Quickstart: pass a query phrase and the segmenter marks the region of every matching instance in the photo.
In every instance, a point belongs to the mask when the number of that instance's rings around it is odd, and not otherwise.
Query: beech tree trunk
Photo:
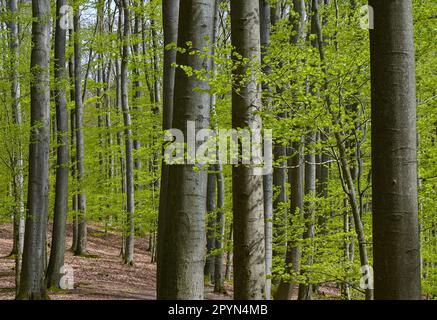
[[[290,190],[290,216],[298,216],[297,222],[298,221],[302,220],[304,191],[304,170],[303,153],[304,141],[293,142],[289,157],[289,180],[291,189]],[[300,249],[297,241],[289,241],[287,244],[287,248],[285,262],[285,272],[289,274],[293,273],[297,274],[299,271],[299,267]],[[293,282],[290,280],[281,280],[275,294],[275,300],[290,300],[291,298],[293,287]],[[292,226],[297,233],[297,226]]]
[[[412,10],[412,0],[370,0],[369,4],[374,8],[374,29],[370,31],[372,114],[372,187],[374,270],[375,299],[403,299],[408,300],[421,298],[420,253],[418,217],[417,182],[417,165],[415,63]]]
[[[133,144],[131,124],[131,118],[128,97],[128,66],[129,50],[130,28],[129,0],[122,0],[122,11],[120,7],[120,15],[124,13],[123,26],[123,44],[121,62],[121,98],[123,115],[125,144],[126,170],[126,209],[127,213],[126,226],[124,231],[125,235],[125,247],[123,259],[124,264],[133,265],[134,259],[134,212],[135,208],[134,195],[134,169],[133,148]]]
[[[203,276],[206,240],[205,223],[207,180],[207,173],[205,169],[200,167],[196,170],[194,164],[169,165],[168,190],[165,216],[165,233],[161,227],[159,239],[162,243],[159,247],[161,258],[158,262],[161,266],[158,275],[158,299],[203,299],[204,293],[204,280]],[[174,105],[179,107],[174,109],[172,123],[173,128],[181,130],[187,138],[187,121],[195,121],[196,131],[209,127],[210,105],[210,95],[206,92],[208,85],[205,81],[194,75],[189,77],[182,69],[178,68],[175,75]],[[207,40],[213,38],[214,11],[214,0],[184,0],[180,4],[178,47],[186,48],[189,40],[195,50],[200,50],[210,45]],[[210,72],[210,59],[205,59],[196,54],[177,52],[177,64],[189,66],[195,70],[205,69]],[[194,90],[199,88],[204,90]]]
[[[205,266],[204,271],[205,280],[207,284],[213,283],[214,278],[215,256],[211,252],[215,249],[216,227],[215,221],[216,221],[215,213],[216,209],[216,179],[215,166],[212,166],[208,174],[207,191],[207,209],[206,213],[207,225],[206,239],[207,243],[207,254]]]
[[[49,147],[50,143],[50,85],[49,81],[50,63],[50,0],[32,0],[32,14],[33,18],[32,29],[32,48],[30,69],[32,73],[31,92],[31,127],[29,149],[29,173],[27,213],[20,287],[16,299],[33,299],[37,300],[46,298],[46,292],[44,283],[46,234],[48,210]]]
[[[79,8],[76,8],[73,20],[74,22],[74,58],[75,106],[76,148],[77,179],[79,188],[77,198],[78,206],[77,221],[78,225],[77,230],[77,244],[74,253],[76,255],[87,255],[87,233],[86,210],[86,197],[84,189],[85,166],[84,161],[84,143],[83,120],[82,82],[81,57],[80,22],[80,17]]]
[[[65,66],[66,60],[65,56],[66,38],[66,30],[59,25],[61,24],[60,8],[66,4],[66,0],[57,0],[56,5],[55,55],[54,56],[55,88],[54,92],[56,108],[57,138],[57,151],[55,197],[54,216],[52,236],[52,243],[49,262],[46,277],[46,283],[48,288],[53,287],[59,287],[60,274],[61,268],[64,264],[66,223],[68,208],[68,187],[69,163],[68,117],[65,82]]]
[[[169,130],[172,126],[175,71],[173,64],[176,63],[176,50],[166,50],[164,47],[172,43],[177,43],[179,11],[179,0],[163,0],[162,5],[163,27],[164,46],[163,69],[163,122],[162,126],[163,130]],[[163,264],[161,261],[162,245],[162,241],[161,236],[165,234],[165,224],[166,220],[165,215],[168,202],[167,198],[168,188],[168,182],[169,166],[162,160],[161,171],[160,196],[159,203],[158,226],[158,230],[156,247],[157,263],[157,292],[159,292],[162,278],[160,275]]]
[[[18,292],[20,281],[20,277],[24,239],[24,229],[25,225],[24,216],[24,185],[23,162],[23,157],[21,135],[17,135],[16,146],[13,153],[11,167],[13,172],[12,191],[12,195],[15,201],[14,211],[13,232],[13,246],[11,254],[15,259],[15,276],[16,292]],[[11,85],[11,96],[13,100],[12,105],[13,125],[19,128],[22,126],[22,115],[20,99],[21,89],[19,78],[18,66],[20,54],[18,13],[18,0],[7,0],[8,11],[11,15],[8,25],[10,33],[9,47],[10,51]]]
[[[265,268],[264,217],[263,176],[254,175],[253,168],[247,165],[233,166],[233,215],[234,237],[234,299],[248,300],[265,298]],[[249,0],[245,1],[231,1],[231,22],[232,44],[236,52],[244,59],[249,59],[250,63],[260,64],[260,35],[259,12],[259,0]],[[261,118],[254,113],[259,109],[261,101],[260,88],[253,74],[248,77],[248,72],[249,66],[238,60],[233,71],[234,81],[232,100],[232,126],[236,129],[261,129],[262,123]],[[243,82],[243,77],[247,77]]]

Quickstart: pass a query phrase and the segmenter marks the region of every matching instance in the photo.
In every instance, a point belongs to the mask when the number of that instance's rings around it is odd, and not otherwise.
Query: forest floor
[[[151,300],[156,299],[156,264],[151,263],[151,254],[147,251],[148,241],[144,238],[136,238],[135,243],[135,249],[134,266],[127,266],[122,264],[120,255],[121,241],[120,236],[109,231],[106,235],[97,225],[88,226],[88,243],[89,257],[74,256],[70,250],[66,250],[65,265],[72,266],[74,273],[74,289],[54,292],[49,293],[50,299],[55,300]],[[13,258],[9,257],[12,246],[12,224],[0,224],[0,300],[14,299],[14,290],[15,284],[14,273],[15,263]],[[212,286],[205,286],[205,297],[210,300],[223,300],[232,299],[233,290],[231,285],[225,284],[227,294],[214,294]],[[338,299],[339,293],[337,288],[332,284],[327,284],[320,287],[317,299]],[[67,225],[67,232],[66,247],[70,249],[72,241],[71,225]],[[297,288],[294,288],[292,299],[297,299]],[[48,239],[51,239],[50,229]]]
[[[74,271],[74,289],[70,290],[49,293],[50,299],[55,300],[95,300],[156,299],[155,287],[156,273],[156,264],[151,264],[151,254],[147,251],[148,241],[144,238],[137,238],[135,244],[134,266],[130,267],[122,264],[120,256],[121,240],[119,235],[110,232],[106,234],[94,225],[88,227],[88,243],[89,257],[82,257],[74,256],[70,250],[66,250],[65,264],[72,267]],[[15,285],[14,274],[15,259],[8,257],[12,247],[12,224],[0,224],[0,300],[14,299],[14,289]],[[216,300],[231,299],[232,290],[231,286],[226,286],[229,293],[228,295],[220,295],[212,293],[212,287],[208,286],[205,289],[205,296],[209,299]],[[72,238],[71,225],[67,229],[67,248],[71,248]]]

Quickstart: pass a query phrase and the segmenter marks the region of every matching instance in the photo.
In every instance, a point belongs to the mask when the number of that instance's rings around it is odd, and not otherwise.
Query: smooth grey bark
[[[165,233],[161,235],[159,239],[162,243],[159,249],[161,258],[157,263],[162,263],[158,281],[158,299],[203,299],[204,293],[203,271],[204,266],[206,238],[205,223],[207,180],[207,171],[201,167],[196,170],[194,164],[170,164],[169,169],[167,203],[165,215]],[[173,111],[172,127],[181,130],[187,138],[187,121],[195,121],[196,130],[208,128],[210,113],[210,96],[207,91],[208,83],[194,75],[189,77],[182,69],[178,68],[175,75],[174,105],[179,107]],[[213,38],[214,11],[214,0],[185,0],[180,3],[178,46],[191,51],[187,46],[187,41],[191,41],[193,50],[201,50],[209,45],[208,40]],[[206,59],[196,54],[177,52],[177,64],[188,66],[196,70],[204,69],[210,72],[210,59]]]
[[[271,296],[271,282],[272,284],[271,276],[273,253],[273,175],[270,173],[263,177],[264,209],[265,249],[265,263],[266,285],[266,300],[270,300]],[[270,31],[271,25],[270,21],[271,11],[270,6],[267,0],[259,0],[260,12],[260,33],[261,57],[263,73],[268,76],[271,72],[271,66],[265,62],[267,56],[270,43]],[[262,87],[263,91],[267,96],[263,98],[263,106],[268,108],[271,103],[271,87],[267,84],[263,82]]]
[[[225,221],[224,204],[225,206],[225,185],[222,161],[218,148],[216,151],[216,155],[218,163],[213,166],[217,188],[217,196],[215,220],[214,246],[216,251],[214,259],[214,292],[221,293],[225,293],[224,282],[224,263]],[[211,70],[213,75],[215,76],[217,72],[216,68],[215,59],[216,52],[214,46],[218,45],[220,21],[220,4],[222,0],[215,0],[214,25],[212,44],[214,45],[211,49],[211,54],[213,57],[211,60]],[[211,94],[211,113],[215,119],[217,115],[216,108],[216,104],[217,98],[216,94]],[[214,124],[215,129],[217,130],[217,120]]]
[[[179,0],[163,0],[162,5],[164,47],[163,62],[163,110],[162,114],[163,120],[162,126],[163,130],[169,130],[172,126],[175,71],[173,64],[176,62],[176,50],[166,50],[166,46],[173,43],[177,43],[179,11]],[[161,171],[160,196],[159,203],[158,226],[158,230],[156,247],[157,263],[157,292],[159,292],[162,278],[160,275],[162,265],[161,258],[162,248],[161,250],[162,241],[161,237],[166,233],[165,228],[166,217],[165,217],[167,202],[169,166],[162,160]]]
[[[290,216],[299,217],[294,220],[301,221],[303,210],[304,186],[304,165],[303,158],[304,138],[301,141],[293,142],[290,152],[288,161],[289,167],[288,176],[289,174],[290,192]],[[289,241],[287,244],[287,248],[285,262],[285,274],[299,273],[299,267],[300,249],[297,241]],[[282,278],[275,293],[274,300],[291,300],[293,285],[293,280],[284,280]],[[297,226],[293,226],[297,232]]]
[[[215,225],[216,223],[216,229],[215,248],[218,252],[215,258],[214,281],[214,292],[223,293],[225,292],[224,285],[224,256],[225,254],[223,250],[224,249],[225,223],[225,215],[224,211],[225,199],[225,188],[223,170],[221,163],[217,165],[218,169],[216,174],[217,184],[217,209]]]
[[[52,236],[52,242],[48,267],[46,275],[46,284],[48,288],[53,287],[59,288],[59,281],[61,277],[61,268],[64,264],[65,246],[65,237],[66,223],[68,208],[68,187],[69,163],[68,117],[65,82],[65,69],[66,59],[65,55],[66,49],[66,30],[60,26],[61,20],[60,11],[62,6],[66,5],[66,0],[56,0],[56,26],[55,33],[54,74],[55,87],[54,94],[56,107],[57,141],[57,154],[56,171],[55,194],[54,216]]]
[[[76,146],[76,161],[77,171],[78,193],[77,197],[78,209],[77,217],[78,221],[77,234],[77,244],[74,253],[76,255],[87,255],[87,233],[86,210],[86,197],[84,189],[85,168],[84,159],[84,143],[83,120],[83,116],[82,85],[82,78],[81,57],[80,22],[80,17],[79,8],[77,8],[74,14],[73,20],[74,30],[74,84],[75,88],[74,92],[75,96],[75,112]]]
[[[211,253],[215,249],[216,217],[215,218],[216,211],[216,179],[215,166],[212,166],[208,174],[207,189],[207,199],[206,203],[207,211],[206,209],[207,219],[207,228],[206,237],[207,253],[204,271],[204,274],[206,283],[213,283],[214,278],[215,256]]]
[[[231,276],[233,272],[233,251],[232,249],[228,249],[226,255],[225,277],[226,280],[230,281],[232,276]],[[229,234],[227,242],[229,248],[229,244],[233,242],[234,237],[233,236],[234,231],[233,230],[233,225],[231,222]]]
[[[23,154],[22,149],[21,136],[18,135],[11,165],[13,173],[12,190],[12,194],[15,203],[14,207],[13,230],[13,246],[11,254],[15,259],[15,286],[17,294],[20,284],[20,277],[24,239],[24,230],[25,226],[24,215],[25,208],[24,203],[24,193]],[[8,0],[6,4],[8,11],[11,15],[8,25],[10,33],[9,37],[10,61],[11,74],[10,76],[12,104],[13,125],[19,128],[22,126],[22,115],[20,99],[21,91],[18,68],[20,53],[18,13],[18,0]]]
[[[75,110],[71,108],[70,113],[70,150],[71,172],[71,176],[73,181],[77,181],[77,174],[76,151],[76,121]],[[76,192],[76,188],[74,188],[73,193],[71,200],[72,209],[73,213],[72,226],[72,242],[71,251],[74,253],[77,247],[78,233],[78,217],[77,213],[78,209],[78,197]],[[68,66],[70,85],[70,101],[75,101],[74,84],[74,59],[73,55],[71,55],[68,62]],[[70,42],[72,45],[72,40],[73,34],[72,30],[69,31]]]
[[[421,299],[419,226],[418,224],[417,171],[415,60],[412,13],[412,1],[404,0],[370,0],[369,4],[374,8],[374,29],[370,31],[372,115],[372,188],[374,273],[375,299]]]
[[[263,176],[254,175],[253,168],[247,165],[233,166],[233,214],[234,236],[234,299],[248,300],[265,298],[265,264]],[[248,0],[246,1],[231,1],[231,22],[232,44],[236,52],[244,59],[249,59],[250,63],[260,64],[260,36],[259,13],[259,0]],[[254,113],[259,109],[261,101],[260,90],[254,75],[247,76],[248,65],[240,60],[235,62],[235,67],[233,71],[234,81],[232,97],[232,128],[242,128],[261,129],[262,125],[261,118]],[[243,82],[242,77],[247,77]]]
[[[125,146],[126,168],[126,207],[127,215],[125,232],[125,249],[123,258],[123,262],[129,265],[133,265],[134,259],[134,213],[135,209],[134,194],[134,170],[133,145],[130,110],[128,98],[128,69],[130,30],[129,0],[122,0],[123,11],[120,7],[120,15],[124,14],[123,25],[123,44],[121,62],[121,99],[123,115]]]
[[[316,143],[316,135],[314,131],[309,131],[305,138],[305,141],[308,149],[305,158],[305,172],[304,176],[305,186],[304,188],[305,196],[314,198],[316,190],[316,176],[315,153],[312,144]],[[305,222],[305,229],[303,235],[303,239],[307,241],[307,248],[308,250],[305,256],[304,266],[311,266],[314,258],[312,251],[313,244],[311,242],[314,235],[314,202],[310,200],[304,202],[303,214]],[[310,283],[302,283],[299,285],[298,300],[311,300],[312,298],[313,285]],[[305,275],[306,271],[301,269],[301,274]]]
[[[32,39],[31,64],[32,80],[30,88],[31,94],[31,127],[29,149],[28,197],[26,223],[20,287],[16,298],[25,300],[29,299],[36,300],[47,298],[44,282],[44,276],[45,266],[44,262],[48,208],[49,149],[50,143],[50,80],[49,76],[50,66],[50,0],[32,0],[32,7]]]

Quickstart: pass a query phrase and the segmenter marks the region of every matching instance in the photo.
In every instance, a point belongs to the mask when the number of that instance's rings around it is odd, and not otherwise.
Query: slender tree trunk
[[[65,79],[65,66],[66,60],[65,56],[66,36],[66,30],[61,25],[61,18],[60,14],[61,7],[66,4],[66,0],[57,0],[56,7],[55,55],[54,59],[55,85],[56,120],[57,126],[57,140],[58,144],[57,151],[57,156],[54,217],[52,236],[52,242],[49,263],[46,276],[46,283],[48,288],[53,287],[59,287],[59,282],[61,275],[61,268],[64,264],[65,244],[65,233],[68,208],[68,186],[69,164],[68,117],[66,96]]]
[[[18,135],[16,143],[16,149],[14,150],[12,167],[13,173],[12,194],[15,201],[14,211],[13,234],[13,248],[11,254],[15,256],[15,274],[16,294],[20,285],[20,280],[21,264],[24,240],[24,185],[22,145],[21,140],[21,135]],[[19,26],[17,18],[18,12],[18,0],[8,0],[7,3],[8,10],[11,15],[10,21],[8,23],[10,34],[10,39],[9,43],[10,53],[11,83],[11,94],[13,101],[12,105],[13,123],[19,130],[22,125],[22,116],[20,100],[21,90],[19,79],[18,66],[20,54],[19,33]]]
[[[375,290],[375,299],[421,299],[420,252],[418,218],[417,181],[417,166],[415,64],[412,11],[412,1],[404,0],[370,0],[369,4],[374,8],[374,29],[370,31],[372,104],[372,153],[373,235]]]
[[[121,63],[121,94],[124,125],[124,131],[126,154],[126,201],[127,216],[125,232],[125,249],[123,258],[123,262],[129,265],[133,265],[134,257],[134,212],[135,208],[134,197],[134,170],[133,149],[133,145],[130,110],[128,102],[128,67],[129,51],[130,25],[129,0],[122,0],[123,10],[120,9],[120,15],[124,13],[123,26],[123,43]]]
[[[163,0],[162,4],[163,26],[164,45],[163,78],[163,122],[162,126],[163,130],[168,130],[172,127],[173,107],[174,84],[175,78],[175,69],[173,65],[176,61],[176,50],[166,50],[165,47],[172,43],[177,43],[179,10],[179,0]],[[160,269],[164,266],[161,259],[162,247],[163,241],[162,236],[166,234],[165,227],[166,218],[165,217],[167,203],[169,166],[162,160],[161,171],[160,196],[159,203],[158,229],[156,249],[157,261],[157,295],[159,296],[162,278]]]
[[[233,263],[232,265],[233,259],[233,251],[232,249],[228,249],[227,251],[226,258],[225,277],[226,280],[230,281],[231,279],[231,275],[233,272]],[[227,241],[228,243],[227,247],[229,248],[230,244],[233,243],[233,234],[234,232],[233,227],[233,223],[231,223],[229,233],[229,237]]]
[[[76,154],[77,175],[78,189],[77,201],[78,203],[78,214],[77,245],[74,252],[75,255],[87,255],[87,233],[86,210],[86,197],[84,189],[85,168],[84,159],[84,143],[83,120],[82,81],[81,72],[82,74],[81,63],[80,20],[80,9],[77,7],[73,18],[74,24],[74,58],[75,104]]]
[[[45,268],[44,259],[48,210],[48,187],[49,165],[50,125],[50,86],[49,82],[50,60],[50,0],[32,0],[32,14],[33,18],[32,29],[32,37],[31,70],[33,78],[31,84],[31,126],[29,150],[29,173],[27,213],[21,277],[20,286],[17,299],[46,299],[46,292],[44,282],[44,274]]]
[[[248,300],[265,298],[265,264],[263,184],[263,177],[255,175],[252,167],[245,165],[233,166],[233,210],[234,240],[234,299]],[[231,1],[231,16],[232,44],[239,55],[244,59],[248,59],[256,63],[260,63],[260,36],[259,13],[259,0],[249,0],[245,1]],[[233,128],[250,128],[256,130],[261,129],[262,125],[261,118],[254,113],[259,109],[260,99],[260,88],[253,75],[242,81],[242,77],[247,77],[249,66],[240,60],[233,71],[235,82],[232,97],[232,122]]]
[[[203,299],[204,291],[203,275],[206,239],[205,226],[206,197],[207,185],[207,171],[203,168],[194,169],[194,164],[182,164],[180,165],[170,165],[169,169],[167,197],[167,206],[165,214],[165,233],[160,235],[159,239],[162,243],[159,249],[161,258],[158,262],[162,265],[158,275],[158,299]],[[206,92],[208,85],[205,81],[195,76],[188,77],[184,71],[178,68],[175,75],[174,104],[179,107],[174,109],[172,127],[181,130],[187,138],[187,124],[189,120],[195,122],[196,131],[209,127],[210,105],[210,95]],[[178,47],[187,48],[188,40],[197,51],[209,45],[208,40],[213,38],[214,6],[215,0],[186,0],[181,2],[179,24]],[[210,72],[210,59],[205,59],[196,54],[177,52],[177,64],[189,66],[196,70],[204,69]],[[199,88],[204,90],[194,90]]]
[[[316,171],[314,147],[311,145],[315,143],[316,137],[315,132],[309,132],[305,138],[306,143],[308,147],[308,152],[305,157],[305,197],[314,197],[316,190]],[[305,256],[305,266],[310,267],[313,263],[313,248],[312,239],[314,236],[314,202],[310,200],[304,202],[304,210],[305,230],[302,238],[307,241],[306,245],[307,249]],[[311,300],[312,298],[313,285],[310,283],[299,284],[298,300]],[[301,269],[301,274],[304,275],[309,272]],[[310,279],[307,277],[306,281],[310,282]]]
[[[304,143],[302,138],[302,141],[292,143],[291,154],[289,154],[289,180],[291,189],[290,194],[290,215],[293,217],[299,217],[294,220],[301,221],[303,210],[304,186],[304,174],[303,151]],[[297,274],[299,271],[299,267],[300,249],[297,241],[288,241],[287,246],[285,265],[286,265],[285,270],[286,274]],[[289,280],[281,280],[279,285],[275,294],[275,300],[290,300],[291,298],[293,287],[293,282]],[[298,226],[293,226],[296,233],[298,232]]]
[[[224,206],[225,204],[225,190],[223,170],[221,163],[219,163],[217,173],[217,202],[216,225],[216,229],[215,248],[218,252],[215,258],[215,266],[214,275],[215,283],[214,292],[223,293],[225,292],[224,285],[224,255],[223,248],[224,250],[225,222]]]
[[[212,254],[212,252],[215,248],[215,243],[216,223],[215,225],[216,216],[215,218],[216,212],[216,172],[208,172],[207,193],[207,231],[206,235],[207,243],[207,254],[205,266],[204,271],[205,281],[208,283],[213,283],[214,277],[215,255]],[[211,171],[215,171],[215,166],[212,166]]]
[[[78,236],[78,217],[77,213],[78,209],[78,203],[77,188],[75,185],[77,181],[77,173],[76,150],[76,116],[75,111],[73,108],[70,112],[70,125],[71,129],[70,144],[71,176],[74,182],[74,186],[72,198],[72,209],[73,213],[72,226],[72,242],[71,251],[75,252],[77,248]],[[68,66],[70,85],[70,101],[75,101],[74,82],[74,64],[73,55],[71,55],[68,62]],[[70,29],[70,43],[72,44],[73,33]]]
[[[266,299],[270,301],[271,295],[271,286],[272,282],[271,277],[272,272],[273,246],[273,175],[270,173],[263,177],[264,209],[265,249],[265,263],[266,285]],[[261,57],[262,65],[264,74],[267,76],[271,74],[271,66],[266,61],[267,56],[270,43],[270,27],[271,29],[270,17],[271,13],[270,6],[267,0],[259,0],[260,14],[260,31]],[[271,104],[271,87],[264,82],[262,86],[263,91],[267,96],[263,98],[263,106],[268,108]]]

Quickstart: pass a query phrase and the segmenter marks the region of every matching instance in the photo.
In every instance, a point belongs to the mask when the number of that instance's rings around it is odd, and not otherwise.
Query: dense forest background
[[[140,242],[157,268],[157,298],[204,299],[204,285],[213,285],[214,292],[241,299],[320,299],[322,288],[332,287],[336,299],[373,299],[375,282],[375,298],[437,298],[437,151],[436,2],[431,0],[373,1],[369,25],[367,1],[355,0],[180,0],[56,0],[0,0],[0,223],[10,231],[10,258],[15,258],[14,273],[17,298],[40,299],[51,295],[54,288],[60,289],[65,253],[69,249],[86,264],[100,255],[87,247],[88,228],[93,228],[92,236],[108,237],[120,253],[119,263],[137,269],[134,251]],[[217,154],[214,161],[205,166],[166,163],[162,152],[168,145],[163,130],[176,128],[187,134],[186,124],[191,120],[199,128],[242,128],[255,125],[273,131],[273,173],[251,176],[246,166],[229,164]],[[411,55],[409,35],[414,36],[415,55]],[[72,239],[71,247],[66,247],[66,231]],[[390,189],[400,181],[399,189]]]

